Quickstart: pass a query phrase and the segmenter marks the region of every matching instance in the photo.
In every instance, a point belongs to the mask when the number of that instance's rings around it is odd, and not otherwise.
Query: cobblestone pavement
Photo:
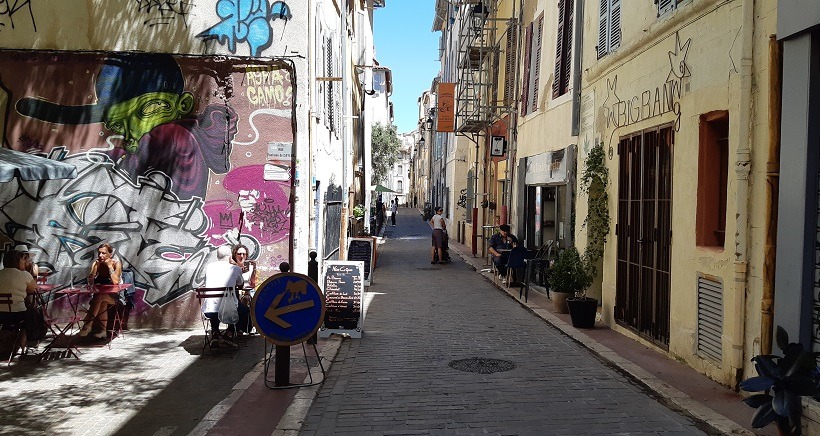
[[[517,304],[458,259],[448,265],[430,265],[430,228],[410,209],[399,215],[397,227],[388,227],[386,243],[379,246],[378,264],[367,297],[371,299],[361,340],[344,340],[326,381],[306,416],[301,435],[426,434],[577,435],[582,434],[701,434],[705,426],[661,404],[620,373],[607,366],[583,348]],[[514,370],[488,373],[459,371],[449,366],[452,361],[471,358],[497,359],[515,364]]]
[[[200,356],[202,345],[202,329],[165,331],[145,330],[127,332],[125,337],[114,339],[110,351],[107,346],[81,347],[80,359],[66,358],[37,362],[31,356],[0,369],[0,434],[27,435],[104,435],[108,434],[135,435],[185,435],[195,429],[217,405],[231,395],[235,386],[262,360],[263,348],[259,337],[250,338],[238,351],[228,351]]]

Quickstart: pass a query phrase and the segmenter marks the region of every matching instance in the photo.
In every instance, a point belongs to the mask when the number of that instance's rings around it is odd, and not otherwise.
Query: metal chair
[[[11,327],[5,329],[11,331],[11,333],[6,340],[12,340],[9,356],[7,363],[9,366],[18,348],[22,348],[20,345],[20,340],[25,328],[25,319],[20,321],[4,325],[3,327]],[[0,306],[6,306],[9,314],[11,313],[13,301],[12,300],[12,293],[0,293]],[[20,352],[21,356],[25,353],[24,349]]]
[[[512,279],[514,276],[514,272],[518,270],[525,270],[527,266],[526,260],[529,256],[529,252],[526,248],[519,246],[515,247],[509,252],[506,267],[506,279],[508,290],[512,283]],[[523,281],[519,281],[520,288],[524,287]]]
[[[222,298],[231,295],[235,292],[233,287],[213,287],[211,288],[201,287],[195,289],[195,295],[200,303],[200,307],[204,304],[203,300],[214,298]],[[211,319],[206,316],[205,313],[200,310],[201,319],[205,335],[202,353],[204,355],[206,349],[212,350],[211,342],[216,339],[220,339],[220,336],[215,336],[211,326]]]
[[[528,301],[528,294],[530,281],[534,279],[533,275],[537,275],[542,282],[535,281],[539,284],[544,284],[543,281],[549,268],[549,264],[553,257],[554,250],[556,246],[553,240],[549,240],[541,246],[531,258],[525,260],[526,266],[523,297],[526,302]],[[547,285],[547,296],[549,299],[549,289]],[[521,289],[519,293],[519,298],[522,297]]]

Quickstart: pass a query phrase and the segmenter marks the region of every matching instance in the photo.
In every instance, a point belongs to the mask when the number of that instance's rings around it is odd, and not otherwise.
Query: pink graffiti
[[[242,235],[251,235],[262,245],[279,242],[289,237],[291,224],[290,186],[290,181],[263,181],[264,165],[250,165],[233,169],[224,177],[223,186],[226,191],[236,194],[236,201],[226,200],[207,201],[203,209],[213,223],[206,234],[214,242],[220,240],[226,233],[239,228],[242,222]]]

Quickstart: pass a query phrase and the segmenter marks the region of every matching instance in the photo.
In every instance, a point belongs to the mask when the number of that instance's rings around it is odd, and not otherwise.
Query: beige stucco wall
[[[604,107],[614,100],[629,100],[647,90],[653,93],[670,77],[670,53],[691,39],[686,60],[692,77],[681,79],[679,130],[675,134],[672,171],[671,326],[669,353],[718,381],[732,386],[736,379],[729,362],[735,333],[742,335],[744,373],[750,376],[749,358],[759,350],[760,308],[765,187],[767,78],[767,38],[774,30],[774,6],[757,7],[755,18],[752,107],[741,107],[742,36],[742,1],[726,2],[703,0],[683,5],[677,11],[657,19],[655,6],[650,2],[642,5],[626,3],[621,15],[623,42],[617,50],[597,60],[594,40],[585,43],[582,101],[592,101],[593,108],[582,106],[582,121],[585,113],[592,115],[593,122],[582,123],[579,152],[579,173],[590,146],[602,140],[605,150],[614,149],[609,161],[611,230],[604,260],[603,311],[605,323],[614,327],[616,244],[614,231],[617,223],[618,169],[617,145],[620,137],[654,126],[678,122],[677,113],[671,112],[618,127],[608,125]],[[728,110],[730,119],[729,162],[726,222],[726,241],[724,250],[696,247],[695,240],[698,170],[699,116],[714,110]],[[736,153],[741,142],[748,143],[739,123],[742,111],[751,111],[752,134],[748,234],[748,287],[745,300],[733,298],[738,291],[734,284],[737,199]],[[697,356],[697,279],[700,274],[716,277],[724,285],[723,360],[717,362]],[[597,7],[586,10],[584,35],[597,35]],[[577,204],[578,221],[586,215],[586,197],[579,193]],[[741,319],[746,333],[732,331],[736,317]],[[585,243],[584,228],[577,226],[579,247]],[[634,336],[631,331],[615,326],[625,334]]]

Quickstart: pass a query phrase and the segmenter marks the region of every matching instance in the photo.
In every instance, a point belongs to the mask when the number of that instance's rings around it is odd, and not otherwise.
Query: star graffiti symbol
[[[667,80],[674,76],[678,79],[682,79],[691,75],[690,71],[686,63],[686,59],[692,38],[687,39],[682,45],[679,34],[680,33],[676,33],[676,42],[674,51],[669,51],[668,54],[670,65],[670,72]]]

